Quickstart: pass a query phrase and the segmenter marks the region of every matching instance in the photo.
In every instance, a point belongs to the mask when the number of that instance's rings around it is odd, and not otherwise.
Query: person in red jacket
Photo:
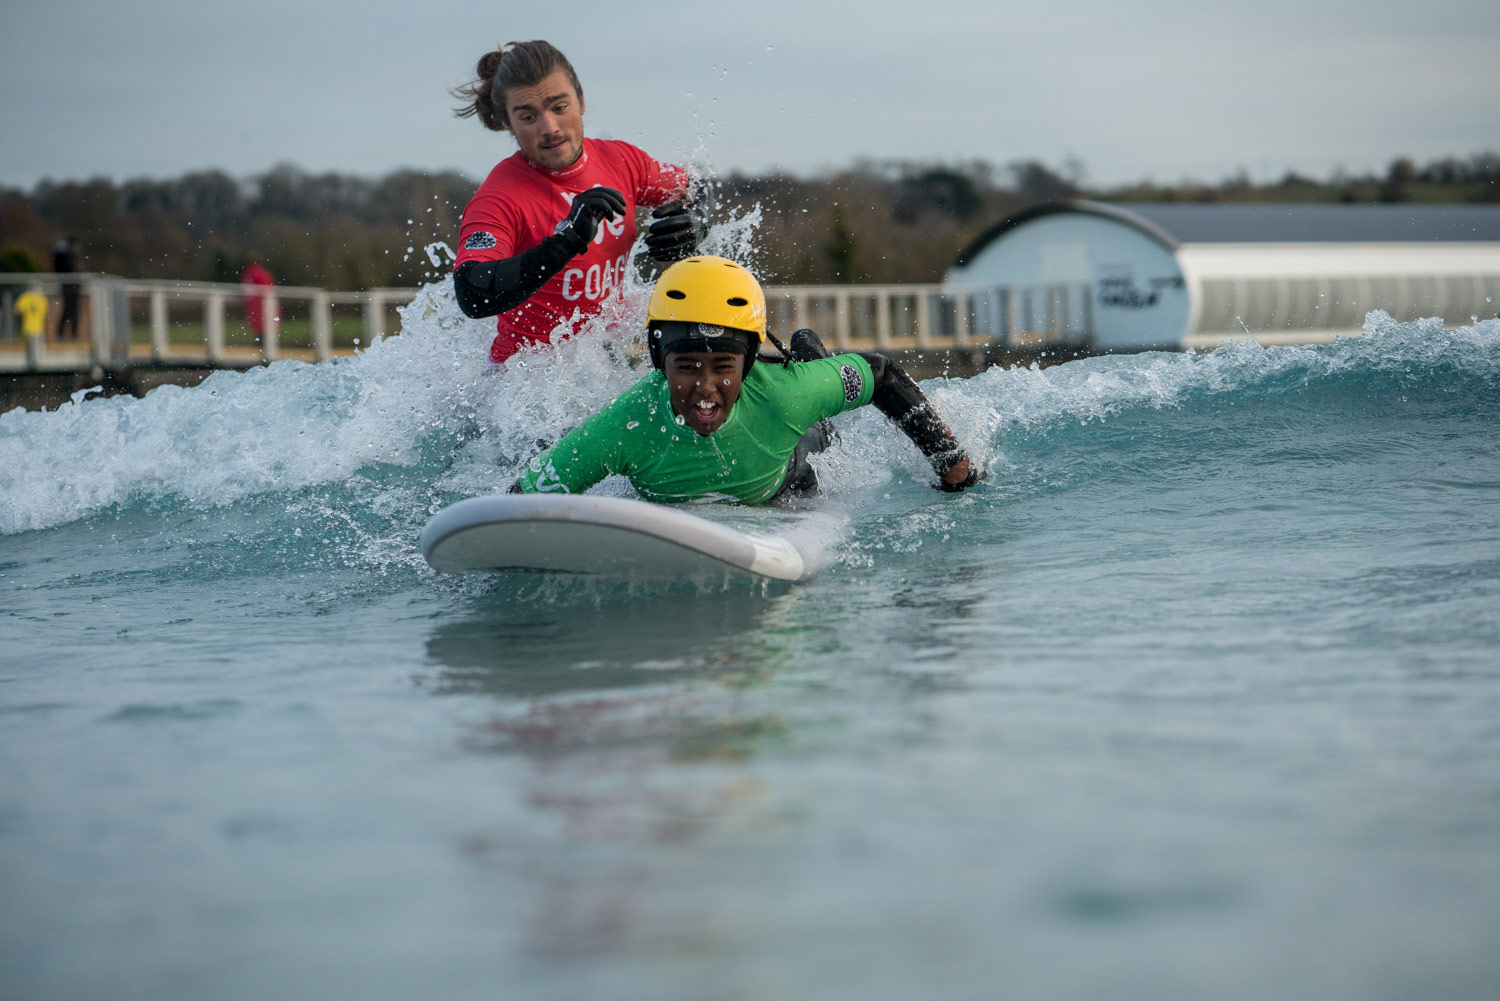
[[[477,81],[454,93],[471,101],[455,113],[461,117],[477,116],[489,130],[511,132],[520,149],[492,170],[464,211],[453,278],[459,307],[471,318],[498,316],[489,358],[498,365],[524,346],[575,333],[623,284],[629,251],[636,237],[636,206],[656,207],[647,235],[647,248],[658,261],[675,261],[692,255],[706,226],[699,213],[685,205],[693,180],[684,168],[659,162],[631,143],[583,137],[584,92],[568,59],[548,42],[514,42],[484,55],[476,65]]]
[[[255,338],[259,340],[265,331],[268,312],[274,318],[279,311],[274,304],[274,277],[260,262],[257,257],[252,256],[243,271],[240,279],[244,298],[244,312],[247,325]]]

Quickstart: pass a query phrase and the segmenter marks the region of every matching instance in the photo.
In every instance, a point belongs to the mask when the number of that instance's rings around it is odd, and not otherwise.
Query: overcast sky
[[[376,176],[397,168],[457,169],[477,179],[515,147],[509,137],[452,117],[449,88],[466,82],[478,57],[499,40],[546,38],[569,54],[586,87],[586,134],[632,140],[659,157],[751,172],[777,167],[803,174],[850,165],[860,158],[947,161],[1081,160],[1090,181],[1220,179],[1243,167],[1259,179],[1294,168],[1315,175],[1381,168],[1398,154],[1421,160],[1500,147],[1500,4],[1492,0],[1275,0],[1217,5],[1196,0],[1097,0],[1027,7],[969,0],[867,0],[842,14],[808,0],[740,4],[688,2],[469,3],[168,0],[0,0],[0,183],[28,187],[40,179],[169,177],[208,167],[247,177],[284,162],[307,169]]]

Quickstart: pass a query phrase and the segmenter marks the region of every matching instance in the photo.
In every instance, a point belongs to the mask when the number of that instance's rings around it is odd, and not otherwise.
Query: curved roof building
[[[1495,315],[1500,308],[1500,206],[1396,205],[1111,204],[1075,200],[1030,208],[993,225],[962,252],[946,277],[947,284],[1008,288],[992,322],[1016,345],[1036,331],[1097,352],[1209,346],[1249,333],[1264,343],[1312,342],[1359,334],[1366,312],[1381,308],[1402,321],[1436,315],[1452,326]]]

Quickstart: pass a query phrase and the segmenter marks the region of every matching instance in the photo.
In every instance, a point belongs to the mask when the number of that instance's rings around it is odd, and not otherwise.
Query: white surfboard
[[[421,548],[428,563],[440,572],[554,572],[613,576],[685,578],[714,573],[783,580],[800,580],[809,570],[803,552],[789,539],[740,531],[675,508],[631,499],[584,495],[548,494],[506,494],[467,499],[444,509],[432,518],[421,535]]]

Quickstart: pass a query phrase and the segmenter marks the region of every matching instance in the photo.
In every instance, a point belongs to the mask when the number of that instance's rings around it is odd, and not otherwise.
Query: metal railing
[[[847,349],[902,350],[946,350],[1003,345],[1013,347],[1036,347],[1054,344],[1083,345],[1091,338],[1093,316],[1090,286],[1081,283],[1069,285],[970,286],[921,284],[874,286],[774,286],[765,288],[771,330],[786,332],[806,326],[818,331],[831,346]]]
[[[241,284],[131,279],[96,273],[0,275],[0,372],[124,369],[132,366],[246,368],[285,358],[318,361],[347,354],[400,327],[392,323],[394,309],[414,299],[417,289],[382,288],[350,293],[291,286],[249,289]],[[783,335],[803,326],[817,330],[831,347],[853,350],[943,350],[984,348],[997,343],[1018,349],[1087,344],[1092,328],[1091,295],[1087,284],[1004,286],[905,285],[767,286],[770,329]],[[47,337],[21,338],[12,312],[14,296],[31,285],[48,297]],[[55,338],[65,285],[78,287],[81,338],[76,343]],[[243,308],[258,295],[263,300],[259,329],[250,329],[256,311]]]
[[[118,369],[138,365],[246,368],[289,357],[315,362],[349,353],[395,327],[390,323],[392,309],[414,299],[416,289],[375,289],[358,292],[336,292],[315,288],[276,286],[248,292],[241,284],[130,279],[95,273],[70,274],[0,274],[0,371],[76,370],[89,367]],[[44,337],[25,337],[14,314],[14,299],[30,286],[49,298]],[[78,340],[59,339],[66,286],[78,289]],[[255,312],[243,307],[257,297],[261,306],[258,330],[250,327]]]

